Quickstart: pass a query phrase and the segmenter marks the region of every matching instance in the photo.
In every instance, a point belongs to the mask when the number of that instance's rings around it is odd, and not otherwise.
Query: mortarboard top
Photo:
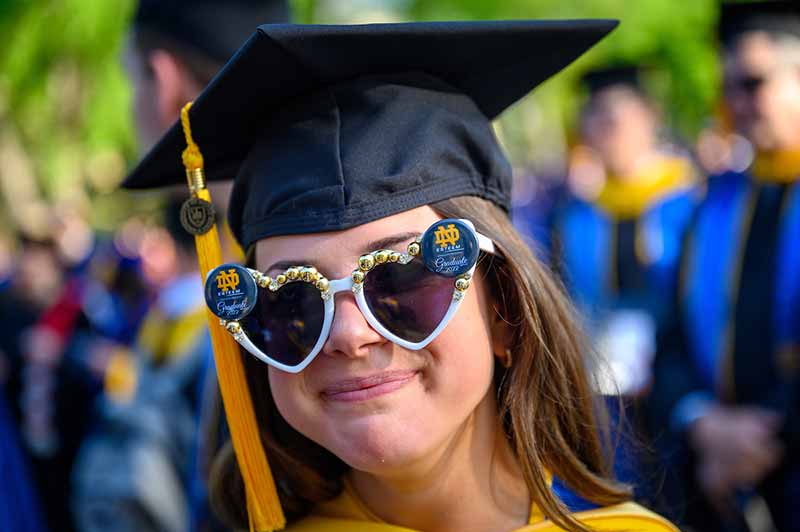
[[[481,196],[509,209],[511,170],[488,122],[550,76],[567,66],[615,27],[616,20],[565,20],[384,24],[350,26],[262,25],[197,99],[189,113],[195,140],[203,151],[208,181],[236,178],[228,212],[232,231],[244,248],[267,236],[341,230],[419,206],[461,195]],[[186,182],[180,155],[185,146],[180,124],[175,124],[124,182],[126,188],[152,188]]]
[[[164,36],[222,63],[230,58],[259,23],[284,23],[289,21],[289,9],[287,0],[139,0],[133,20],[134,29],[151,31]]]
[[[761,1],[729,2],[722,4],[719,25],[719,39],[725,45],[731,45],[743,33],[750,31],[765,31],[771,33],[783,33],[800,37],[800,3],[796,0],[788,1]]]
[[[581,83],[588,90],[590,94],[595,94],[603,90],[612,86],[622,85],[630,87],[638,91],[642,91],[640,76],[640,70],[637,66],[631,65],[613,65],[589,71],[582,76]]]

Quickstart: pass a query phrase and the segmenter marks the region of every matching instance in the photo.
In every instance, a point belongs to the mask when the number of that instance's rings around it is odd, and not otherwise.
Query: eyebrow
[[[369,242],[362,250],[362,253],[368,253],[376,250],[385,249],[389,249],[397,245],[416,238],[422,233],[415,232],[405,232]],[[313,261],[303,259],[280,260],[272,264],[264,271],[267,272],[275,270],[284,270],[296,266],[313,264]]]
[[[374,241],[368,243],[363,250],[363,253],[368,253],[372,251],[383,249],[387,249],[415,238],[421,234],[417,232],[405,232]]]

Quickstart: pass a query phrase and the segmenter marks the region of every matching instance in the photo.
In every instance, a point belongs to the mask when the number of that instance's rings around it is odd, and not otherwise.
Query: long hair
[[[557,477],[578,495],[599,505],[615,504],[630,498],[630,489],[612,479],[609,458],[613,453],[604,404],[592,387],[586,367],[586,358],[591,351],[578,325],[579,321],[561,286],[533,254],[512,225],[506,213],[485,199],[464,196],[450,199],[430,205],[443,217],[470,219],[479,232],[492,239],[499,253],[499,258],[485,257],[478,267],[488,282],[490,296],[497,310],[514,331],[510,348],[514,362],[507,370],[498,365],[500,372],[494,382],[500,417],[532,498],[545,516],[564,529],[586,531],[590,530],[575,519],[550,488],[549,475]],[[308,514],[316,503],[338,496],[343,487],[342,478],[350,468],[331,453],[291,428],[278,412],[269,390],[266,365],[247,355],[245,363],[264,445],[278,485],[282,504],[290,522]],[[233,453],[228,450],[219,456],[210,479],[211,504],[230,525],[247,528],[246,503]]]

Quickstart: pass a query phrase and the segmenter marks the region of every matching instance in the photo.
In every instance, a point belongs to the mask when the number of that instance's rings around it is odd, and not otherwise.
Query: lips
[[[338,402],[353,402],[362,401],[390,393],[404,386],[415,378],[418,373],[418,370],[402,370],[381,373],[364,377],[342,380],[324,388],[321,394],[326,400]]]

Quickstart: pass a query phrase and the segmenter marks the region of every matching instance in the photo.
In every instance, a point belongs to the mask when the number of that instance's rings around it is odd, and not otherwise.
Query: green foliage
[[[11,212],[25,201],[64,202],[79,206],[99,227],[110,228],[132,212],[133,202],[124,194],[108,195],[136,155],[130,108],[130,91],[122,67],[122,49],[134,0],[0,0],[0,31],[6,45],[0,49],[0,154],[10,150],[15,154],[14,165],[0,157],[0,189]],[[671,0],[451,0],[298,0],[291,0],[296,22],[327,23],[369,19],[373,13],[383,13],[387,20],[508,19],[530,18],[619,18],[622,24],[612,35],[569,69],[547,83],[502,118],[497,130],[516,164],[555,163],[562,159],[568,142],[568,125],[573,122],[582,97],[577,81],[582,73],[595,66],[619,62],[641,63],[650,66],[649,86],[660,101],[673,130],[690,137],[701,127],[717,96],[718,73],[713,36],[718,0],[682,2]],[[547,50],[530,50],[531,55],[544,54]]]
[[[121,51],[132,5],[129,0],[61,0],[57,2],[43,0],[5,1],[0,4],[0,29],[8,46],[0,48],[0,99],[3,111],[0,127],[5,139],[12,139],[23,157],[35,171],[37,196],[22,198],[5,198],[8,204],[25,201],[65,202],[89,215],[89,207],[97,191],[112,187],[124,175],[124,160],[132,157],[134,149],[130,112],[128,84],[121,65]],[[14,169],[0,163],[0,180],[16,179]],[[109,163],[98,169],[98,161]]]
[[[317,0],[290,0],[290,4],[292,11],[294,21],[298,23],[311,23],[315,22],[315,15],[317,4]]]
[[[558,78],[551,89],[563,93],[562,106],[567,112],[575,110],[577,79],[581,72],[596,65],[615,63],[640,63],[655,71],[650,88],[664,104],[666,116],[672,119],[672,126],[685,135],[695,134],[708,114],[717,96],[718,86],[718,70],[716,58],[715,27],[718,14],[718,0],[693,0],[689,2],[677,2],[673,0],[505,0],[501,2],[488,2],[484,0],[413,0],[408,8],[411,18],[423,20],[466,19],[579,18],[611,18],[620,20],[620,25],[611,35]],[[532,49],[531,54],[542,53]]]

